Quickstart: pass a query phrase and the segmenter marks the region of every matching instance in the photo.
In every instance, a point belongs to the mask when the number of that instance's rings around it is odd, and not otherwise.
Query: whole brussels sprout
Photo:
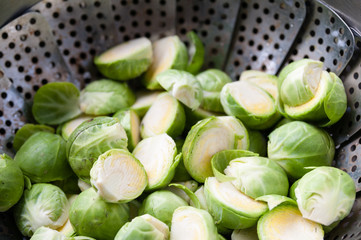
[[[70,165],[76,175],[85,182],[90,183],[90,170],[94,163],[100,155],[110,149],[116,148],[123,149],[127,149],[127,136],[125,131],[121,125],[118,119],[110,117],[98,117],[85,122],[78,126],[70,136],[67,142],[67,154]]]
[[[28,123],[21,127],[16,133],[14,137],[13,146],[16,151],[18,151],[28,138],[34,134],[41,131],[53,133],[55,132],[54,128],[50,127],[45,125],[31,124]]]
[[[98,115],[105,115],[113,113],[124,108],[130,107],[135,101],[135,96],[131,89],[129,88],[127,84],[105,79],[95,81],[86,86],[81,92],[79,100],[81,109],[85,114]]]
[[[273,160],[275,160],[286,172],[291,179],[296,180],[301,177],[306,173],[313,170],[307,167],[322,166],[330,166],[334,157],[335,149],[333,140],[327,132],[319,128],[307,123],[299,121],[295,121],[285,124],[271,132],[269,136],[268,147],[268,157]]]
[[[64,192],[58,187],[50,184],[42,183],[32,185],[31,189],[25,189],[23,196],[19,202],[15,207],[14,212],[14,216],[17,227],[24,236],[32,236],[37,229],[43,226],[56,229],[64,225],[68,217],[69,211],[69,202]]]
[[[146,239],[153,240],[167,240],[169,237],[169,229],[167,225],[156,218],[148,214],[144,214],[146,215],[139,216],[135,218],[130,222],[126,223],[118,232],[114,240],[132,240],[137,239],[148,240]]]
[[[154,192],[147,196],[147,197],[143,202],[141,207],[139,210],[139,214],[141,215],[145,214],[149,214],[160,220],[169,226],[170,226],[172,218],[173,213],[178,207],[183,206],[188,206],[188,203],[180,197],[173,193],[169,191],[165,190],[161,190]]]
[[[129,219],[129,208],[126,204],[112,203],[108,203],[101,199],[100,197],[92,187],[80,193],[70,208],[69,217],[71,223],[78,234],[92,237],[98,240],[113,240],[119,230]]]
[[[19,165],[24,174],[34,182],[48,182],[58,180],[63,180],[72,175],[72,172],[66,157],[66,143],[61,136],[47,132],[37,132],[28,139],[21,147],[15,156],[15,160]]]
[[[24,179],[23,174],[17,163],[6,154],[2,154],[0,157],[0,212],[5,212],[17,203],[21,197],[23,193],[24,185]]]

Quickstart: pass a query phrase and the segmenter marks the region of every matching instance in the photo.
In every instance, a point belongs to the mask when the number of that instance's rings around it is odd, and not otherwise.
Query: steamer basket
[[[361,189],[361,105],[361,39],[358,30],[347,25],[341,17],[323,2],[316,0],[151,0],[45,0],[37,3],[21,15],[4,26],[0,30],[0,151],[13,156],[12,142],[15,132],[27,122],[34,122],[30,109],[34,93],[44,84],[55,81],[71,81],[80,88],[100,77],[92,62],[94,56],[116,44],[134,38],[145,36],[153,40],[169,35],[177,34],[188,44],[185,34],[190,30],[196,31],[205,44],[206,54],[204,68],[214,67],[224,69],[234,80],[238,79],[241,72],[248,69],[260,70],[276,75],[284,65],[301,58],[310,58],[323,61],[326,69],[339,74],[344,83],[348,100],[347,112],[338,124],[327,129],[333,137],[337,146],[334,165],[350,174],[355,182],[358,193]],[[361,239],[361,198],[359,194],[350,215],[344,220],[325,238],[334,240]],[[0,213],[0,239],[22,239],[15,226],[10,213]]]

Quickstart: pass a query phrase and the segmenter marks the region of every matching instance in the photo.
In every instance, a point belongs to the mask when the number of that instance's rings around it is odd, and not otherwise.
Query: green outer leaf
[[[139,135],[137,140],[137,137],[133,135],[134,128],[138,128],[138,133],[140,130],[140,124],[138,125],[133,125],[132,122],[132,117],[134,117],[136,122],[140,122],[139,117],[134,109],[124,109],[115,113],[113,116],[119,120],[127,135],[128,139],[128,149],[129,151],[133,151],[136,145],[138,144],[140,136]]]
[[[17,153],[14,159],[19,165],[24,174],[34,182],[49,182],[57,180],[63,180],[69,177],[73,174],[66,157],[66,143],[62,137],[53,133],[45,132],[37,132],[30,137],[22,146]]]
[[[54,230],[50,228],[42,226],[36,230],[30,240],[45,240],[43,239],[50,240],[68,240],[66,236],[56,230]]]
[[[338,76],[331,72],[330,75],[334,82],[332,88],[328,93],[324,101],[324,109],[329,121],[319,126],[323,127],[329,126],[337,122],[343,115],[346,111],[347,107],[347,97],[346,95],[344,86],[341,80]]]
[[[23,174],[17,163],[6,154],[1,154],[0,157],[0,196],[0,212],[5,212],[17,203],[21,197],[23,193],[24,185],[24,181]]]
[[[203,65],[205,52],[203,44],[201,40],[198,36],[197,34],[192,31],[191,31],[187,33],[187,36],[190,41],[191,45],[189,50],[188,51],[189,58],[188,65],[186,68],[186,71],[191,73],[193,74],[197,74]]]
[[[254,200],[258,201],[262,201],[267,202],[269,209],[270,210],[271,210],[279,205],[284,204],[292,204],[296,206],[297,206],[297,202],[293,199],[288,197],[275,194],[269,194],[271,195],[266,195],[259,197]]]
[[[129,219],[129,208],[127,204],[112,203],[108,203],[100,198],[93,188],[89,188],[80,194],[70,208],[69,217],[71,224],[79,235],[84,235],[92,237],[98,240],[110,240],[114,238],[118,231]]]
[[[13,147],[17,152],[20,148],[25,142],[29,137],[38,132],[42,131],[46,132],[53,133],[55,132],[54,128],[44,125],[40,125],[27,123],[16,132],[13,143]]]
[[[226,176],[224,173],[224,169],[228,166],[230,161],[237,158],[243,157],[254,156],[258,156],[258,154],[245,150],[241,150],[236,149],[232,150],[227,150],[221,151],[213,155],[212,159],[211,160],[211,164],[214,175],[217,179],[217,180],[221,182],[232,181],[236,179],[235,177]]]
[[[102,79],[93,82],[88,85],[81,91],[79,100],[81,109],[84,113],[94,115],[105,115],[109,114],[114,113],[119,110],[130,107],[135,101],[135,95],[127,84],[128,83],[122,83],[106,79]]]
[[[68,140],[66,149],[67,151],[68,160],[74,172],[79,178],[88,183],[89,183],[89,175],[91,167],[101,154],[112,148],[127,149],[127,138],[124,129],[122,128],[118,119],[110,117],[97,117],[93,119],[85,122],[78,126],[70,136]],[[114,129],[119,131],[118,133],[114,132]]]
[[[81,114],[81,111],[78,104],[79,97],[80,93],[74,84],[67,82],[53,82],[45,85],[40,88],[35,95],[32,108],[32,112],[34,117],[36,121],[42,124],[56,125],[62,123],[71,119]]]
[[[298,185],[298,184],[300,180],[299,178],[298,180],[293,183],[290,188],[289,193],[290,198],[291,198],[296,201],[297,201],[296,195],[295,194],[295,190]]]
[[[196,197],[195,193],[185,186],[181,184],[174,183],[170,183],[172,184],[167,185],[171,187],[172,186],[176,187],[184,191],[188,196],[191,200],[193,204],[192,206],[197,207],[195,208],[201,209],[201,205],[199,200],[197,196]]]

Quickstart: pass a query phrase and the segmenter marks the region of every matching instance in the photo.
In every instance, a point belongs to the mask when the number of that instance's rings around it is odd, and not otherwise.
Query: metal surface
[[[238,80],[239,76],[242,71],[251,69],[256,70],[261,70],[271,74],[276,74],[282,64],[298,33],[306,16],[306,10],[304,0],[293,0],[289,1],[277,0],[247,0],[242,2],[239,18],[239,23],[236,29],[233,46],[225,69],[231,76],[233,80]]]
[[[352,57],[354,45],[354,40],[353,35],[350,29],[340,17],[333,11],[317,0],[315,1],[306,1],[307,9],[307,17],[298,37],[297,36],[296,44],[291,50],[290,55],[287,59],[287,63],[300,59],[307,58],[318,60],[324,62],[324,68],[339,75],[346,66],[351,57]]]
[[[241,1],[239,0],[225,0],[221,1],[211,0],[198,1],[186,0],[178,0],[176,12],[177,19],[176,28],[176,32],[185,43],[189,42],[186,36],[187,32],[192,30],[196,32],[201,39],[205,46],[205,55],[204,68],[222,68],[225,62],[231,42],[234,29],[236,24],[237,16]]]

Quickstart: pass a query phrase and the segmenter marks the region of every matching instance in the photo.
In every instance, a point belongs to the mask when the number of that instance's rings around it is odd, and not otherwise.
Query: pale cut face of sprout
[[[260,115],[265,115],[268,113],[273,113],[275,109],[274,101],[268,94],[258,87],[246,81],[240,81],[228,84],[227,84],[229,92],[238,103],[244,108],[248,111]]]
[[[99,61],[106,63],[110,63],[115,61],[129,58],[134,59],[150,58],[151,56],[151,51],[145,53],[149,54],[149,56],[145,56],[142,54],[138,54],[136,53],[140,52],[145,49],[151,47],[151,42],[146,38],[138,38],[121,44],[109,49],[109,50],[105,52],[99,56]]]
[[[156,185],[162,181],[169,171],[173,163],[176,152],[176,145],[173,139],[166,134],[162,134],[156,136],[147,138],[142,140],[136,147],[133,152],[134,156],[142,163],[147,173],[149,187]]]
[[[154,217],[148,214],[143,214],[145,215],[139,216],[141,217],[147,221],[151,224],[164,235],[164,239],[168,239],[169,237],[169,228],[166,224]]]
[[[131,111],[130,112],[130,116],[131,128],[131,132],[133,144],[135,146],[139,143],[140,139],[140,120],[138,116],[135,112]]]
[[[100,156],[98,160],[94,164],[91,170],[91,183],[97,190],[100,196],[110,202],[118,202],[132,200],[139,196],[145,188],[147,182],[146,177],[147,177],[142,167],[139,162],[128,154],[124,154],[123,151],[109,150],[113,152],[105,157]]]
[[[137,92],[136,95],[136,99],[135,103],[131,106],[131,109],[133,109],[140,115],[138,112],[139,110],[144,108],[144,109],[148,110],[153,103],[161,92],[159,91],[148,91],[146,92]],[[140,117],[142,117],[141,115]]]
[[[260,87],[270,93],[274,99],[277,99],[278,95],[277,78],[274,78],[262,72],[251,70],[250,70],[243,72],[242,75],[241,74],[239,81],[248,81]]]
[[[248,134],[246,129],[242,123],[235,118],[230,116],[222,116],[217,118],[226,126],[227,127],[228,127],[231,132],[238,136],[244,136],[236,141],[238,142],[236,143],[235,144],[235,148],[238,149],[248,149],[249,147]]]
[[[92,116],[88,116],[84,115],[86,116],[81,116],[66,123],[64,125],[62,128],[62,135],[65,140],[67,140],[73,131],[82,123],[93,118]]]
[[[208,209],[204,193],[204,186],[201,186],[200,188],[195,191],[195,194],[198,198],[200,202],[201,208],[208,211]],[[193,204],[191,201],[191,205],[193,206]]]
[[[174,119],[174,111],[176,111],[176,108],[174,108],[174,104],[178,104],[175,98],[168,94],[163,94],[155,101],[146,114],[143,119],[142,122],[144,130],[146,136],[153,136],[157,135],[162,134],[164,129],[168,129],[166,126],[177,120]]]
[[[219,182],[215,177],[211,177],[207,179],[206,186],[213,196],[217,198],[217,199],[231,208],[241,212],[246,212],[250,214],[256,214],[254,215],[262,214],[268,207],[264,202],[260,202],[253,199],[244,194],[234,187],[231,182]]]

